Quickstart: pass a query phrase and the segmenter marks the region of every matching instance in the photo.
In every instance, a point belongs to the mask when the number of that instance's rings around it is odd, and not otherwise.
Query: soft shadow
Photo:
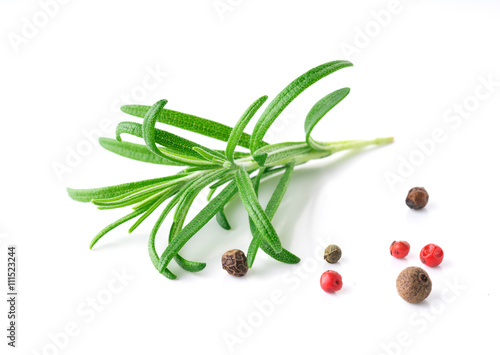
[[[331,158],[327,161],[321,161],[321,163],[315,166],[299,166],[293,175],[287,193],[283,199],[283,203],[277,213],[277,217],[272,223],[279,226],[279,231],[280,237],[286,246],[287,237],[293,234],[295,227],[295,223],[304,212],[304,207],[309,205],[315,199],[322,190],[317,188],[323,186],[322,181],[327,175],[329,179],[335,177],[341,167],[352,161],[357,157],[368,153],[378,147],[358,149],[340,153],[336,158]],[[279,179],[279,175],[268,180]]]

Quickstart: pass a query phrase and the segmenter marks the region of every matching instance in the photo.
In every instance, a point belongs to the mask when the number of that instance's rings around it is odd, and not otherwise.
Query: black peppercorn
[[[432,283],[426,271],[418,267],[408,267],[400,273],[396,281],[397,290],[399,295],[406,301],[410,303],[419,303],[428,297],[432,289]]]
[[[341,248],[336,245],[333,244],[326,247],[324,254],[324,258],[328,263],[333,264],[337,262],[338,262],[342,255],[342,253]]]
[[[228,251],[223,254],[221,259],[222,263],[222,268],[227,271],[231,275],[241,277],[245,275],[248,271],[247,260],[244,252],[238,249],[233,249]]]
[[[428,202],[429,196],[426,190],[422,187],[413,187],[409,192],[406,199],[406,203],[409,208],[418,210],[426,206]]]

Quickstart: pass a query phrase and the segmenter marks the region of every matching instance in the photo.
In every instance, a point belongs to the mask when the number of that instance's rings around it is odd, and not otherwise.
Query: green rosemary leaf
[[[207,201],[211,201],[210,200],[216,190],[216,187],[215,189],[211,189],[210,187],[209,192],[207,196]]]
[[[267,154],[265,153],[261,153],[263,154],[258,154],[254,155],[254,159],[259,165],[260,166],[264,166],[267,160]]]
[[[121,142],[114,139],[99,137],[99,144],[105,149],[109,151],[124,157],[139,161],[150,163],[168,165],[180,166],[185,164],[174,161],[170,159],[158,156],[152,153],[146,146],[138,144],[123,141]]]
[[[254,159],[262,166],[274,166],[282,164],[287,164],[289,160],[297,156],[311,152],[313,150],[304,142],[287,142],[285,143],[280,143],[266,146],[259,149],[254,153]]]
[[[194,202],[195,196],[189,198],[186,194],[181,200],[177,207],[174,217],[173,223],[170,230],[169,239],[170,243],[180,231],[184,225],[185,220],[188,212],[193,202]],[[175,257],[176,262],[185,270],[191,272],[198,272],[202,270],[206,267],[206,263],[195,262],[184,259],[179,253]]]
[[[132,194],[127,194],[122,198],[118,199],[116,198],[104,199],[100,199],[92,200],[93,204],[100,207],[106,207],[118,208],[128,206],[143,201],[148,198],[155,195],[160,194],[167,188],[175,184],[175,180],[173,183],[168,182],[164,184],[154,185],[153,187],[142,190]],[[106,208],[104,209],[110,209]]]
[[[254,223],[257,229],[263,236],[278,254],[282,249],[281,243],[277,234],[268,217],[260,205],[253,187],[252,182],[247,172],[243,168],[239,168],[236,174],[236,178],[235,180],[237,184],[241,200],[249,216]]]
[[[257,198],[260,185],[261,180],[263,175],[266,170],[265,168],[260,168],[256,176],[252,179],[251,178],[252,183],[256,196]]]
[[[149,244],[149,252],[151,260],[157,269],[161,271],[158,267],[158,256],[155,247],[155,241],[156,235],[163,221],[171,210],[178,202],[187,203],[183,201],[190,201],[194,199],[202,189],[221,176],[226,172],[223,171],[214,171],[205,175],[191,184],[185,186],[170,202],[160,216],[155,225],[150,235]],[[201,270],[205,267],[205,263],[197,263],[188,261],[178,255],[178,251],[173,256],[178,264],[184,269],[192,272]],[[176,219],[180,219],[178,215]]]
[[[221,227],[227,230],[231,228],[228,222],[224,212],[224,208],[222,208],[216,216],[216,220]],[[230,171],[227,176],[221,179],[216,183],[210,186],[210,189],[213,191],[219,187],[234,179],[233,171]],[[267,177],[271,175],[284,169],[286,167],[277,167],[279,168],[272,169],[266,168],[264,173],[262,174],[261,178]],[[256,175],[258,176],[252,178],[252,182],[253,181],[260,175]]]
[[[231,227],[224,211],[224,207],[222,207],[220,211],[215,215],[215,219],[219,225],[220,226],[224,229],[230,231]],[[227,177],[218,181],[218,182],[210,186],[211,191],[215,192],[215,189],[220,186],[223,185],[229,181],[234,179],[234,176],[232,174]],[[255,180],[259,179],[259,182],[262,176],[263,175],[259,173],[257,176],[252,178],[253,183],[254,181],[254,187],[255,185]]]
[[[331,93],[327,95],[320,100],[312,107],[307,116],[305,120],[304,127],[306,135],[306,141],[309,146],[314,149],[319,150],[325,149],[321,145],[321,144],[313,140],[310,135],[315,126],[324,116],[328,112],[345,98],[350,92],[350,88],[342,88]]]
[[[234,151],[233,155],[234,159],[246,158],[250,158],[251,156],[251,154],[249,153],[237,151]],[[221,152],[224,154],[225,154],[225,151]],[[218,152],[220,152],[219,150]]]
[[[216,182],[209,187],[209,189],[216,189],[221,186],[225,184],[234,179],[234,176],[235,172],[231,170],[229,170],[225,173],[227,174],[221,178],[220,179],[220,180]]]
[[[277,186],[266,207],[265,211],[271,221],[274,216],[279,206],[280,205],[289,185],[294,168],[295,163],[290,163],[286,168],[285,172],[282,176]]]
[[[181,268],[189,272],[197,272],[201,271],[206,267],[206,263],[200,262],[191,261],[184,258],[179,254],[177,254],[174,259]]]
[[[202,147],[205,151],[209,153],[215,157],[217,157],[221,160],[226,161],[225,153],[218,150],[213,150],[209,148],[205,147]],[[249,154],[246,155],[249,156]]]
[[[205,165],[209,164],[198,155],[192,148],[196,146],[202,147],[195,143],[171,133],[157,129],[153,131],[149,132],[149,139],[154,139],[156,143],[164,147],[159,147],[155,145],[162,157],[176,162],[180,165]],[[117,125],[116,132],[116,139],[121,142],[121,134],[129,134],[140,138],[144,138],[143,129],[143,125],[133,122],[122,122]]]
[[[157,233],[163,222],[169,213],[177,204],[180,200],[182,194],[183,188],[180,193],[174,196],[167,205],[162,212],[158,218],[150,234],[148,242],[148,252],[151,260],[156,269],[160,271],[163,275],[169,278],[172,274],[176,279],[176,276],[170,272],[166,267],[161,272],[159,269],[159,257],[157,253],[155,245],[156,237]],[[176,260],[181,267],[183,268],[185,259],[175,254]],[[188,268],[190,266],[185,266]]]
[[[135,209],[134,210],[138,209],[147,204],[153,203],[163,196],[164,194],[167,195],[167,199],[177,194],[184,185],[180,185],[182,186],[173,186],[166,189],[165,190],[155,194],[139,202],[131,208]]]
[[[182,228],[184,224],[187,214],[195,198],[191,198],[189,201],[180,199],[181,201],[178,205],[175,213],[174,218],[170,231],[169,238],[169,243],[175,237]],[[202,270],[206,267],[206,263],[203,263],[190,261],[177,254],[175,257],[176,262],[185,270],[191,272],[198,272]]]
[[[160,272],[164,270],[179,251],[197,232],[215,216],[220,209],[224,207],[227,202],[234,196],[237,191],[237,186],[235,181],[230,183],[214,198],[183,228],[165,250],[162,254],[158,264],[158,269]]]
[[[196,166],[184,169],[183,172],[188,173],[194,172],[207,170],[218,169],[222,166],[214,164],[212,165],[210,165]]]
[[[178,174],[170,176],[127,183],[123,184],[105,187],[89,189],[77,189],[67,188],[68,195],[74,200],[82,202],[91,202],[92,200],[112,198],[118,196],[150,186],[155,184],[178,179],[186,176],[189,174]]]
[[[289,184],[294,167],[294,163],[290,163],[287,167],[268,203],[265,212],[271,221],[272,220],[285,194]],[[247,263],[250,268],[252,267],[254,260],[261,243],[263,236],[257,229],[255,225],[251,222],[250,227],[253,237],[248,250],[247,255]],[[257,194],[259,185],[258,182],[255,186],[256,195]]]
[[[230,230],[231,228],[224,211],[224,208],[222,208],[216,215],[216,220],[219,225],[224,229],[226,230]]]
[[[314,83],[328,75],[338,70],[352,65],[352,63],[345,61],[333,61],[321,65],[310,70],[296,79],[280,92],[267,107],[259,119],[253,131],[250,143],[250,148],[253,154],[259,147],[259,145],[268,130],[272,124],[281,113],[297,96]]]
[[[267,99],[267,96],[262,96],[251,104],[243,114],[231,132],[231,134],[227,142],[226,151],[226,157],[232,164],[234,161],[234,153],[235,149],[243,135],[243,131],[251,119]]]
[[[128,231],[129,234],[133,232],[144,220],[148,217],[166,200],[170,197],[168,193],[169,192],[163,192],[163,195],[157,197],[154,203],[149,202],[150,206],[142,215],[132,226]]]
[[[270,256],[276,260],[284,263],[293,264],[300,262],[300,258],[284,248],[281,252],[277,253],[273,250],[273,248],[269,245],[265,239],[261,239],[260,245],[260,249],[261,249]],[[261,179],[272,175],[285,169],[290,169],[290,166],[281,166],[276,168],[266,168],[264,172],[261,177]],[[274,217],[274,213],[270,217],[270,221]],[[254,224],[255,231],[257,231]],[[255,176],[252,180],[256,179]]]
[[[158,148],[156,144],[156,130],[155,125],[159,115],[160,110],[166,105],[167,101],[164,99],[157,102],[149,109],[144,118],[144,121],[142,127],[142,131],[143,137],[147,147],[155,154],[162,157],[167,158]]]
[[[161,188],[165,188],[178,185],[182,185],[183,182],[188,180],[181,178],[180,179],[170,180],[172,181],[161,182],[151,185],[142,187],[117,196],[116,197],[112,197],[105,199],[93,199],[92,202],[97,203],[103,203],[103,204],[116,202],[121,201],[125,198],[143,191],[153,189]]]
[[[89,247],[91,250],[95,244],[106,234],[113,229],[129,220],[130,220],[145,212],[147,208],[148,207],[144,207],[144,208],[134,211],[131,213],[121,218],[107,226],[98,233],[92,240]]]
[[[249,216],[249,223],[251,231],[254,236],[251,241],[247,253],[247,264],[249,268],[251,268],[257,252],[261,240],[263,235],[258,232],[254,223]],[[252,181],[256,196],[258,197],[261,179],[264,172],[265,172],[265,168],[260,168],[258,173]],[[260,237],[258,241],[255,236]]]
[[[300,262],[301,260],[300,258],[286,249],[284,247],[283,249],[280,253],[276,253],[271,246],[267,243],[265,239],[262,239],[260,245],[260,249],[261,249],[267,254],[276,260],[281,262],[283,263],[292,264],[296,264]]]
[[[118,124],[115,130],[115,137],[117,141],[122,142],[122,134],[127,134],[135,136],[141,138],[143,138],[142,127],[142,125],[138,123],[134,122],[126,121],[125,121],[118,123]]]
[[[175,234],[177,234],[184,223],[185,217],[183,213],[187,214],[189,208],[198,194],[206,187],[226,174],[226,172],[222,170],[215,170],[215,171],[208,173],[191,184],[187,185],[188,186],[179,193],[183,196],[181,198],[181,202],[175,214],[180,213],[178,217],[174,217],[174,220],[178,219],[182,222],[180,226],[179,230],[175,230]],[[184,212],[183,208],[186,209]]]
[[[195,151],[206,160],[209,162],[214,163],[218,163],[223,164],[226,160],[226,159],[223,155],[222,158],[214,151],[213,150],[200,147],[193,147],[192,149]]]
[[[170,125],[179,128],[203,135],[222,141],[227,142],[231,134],[232,128],[217,122],[180,112],[166,109],[161,109],[158,119],[158,122]],[[144,118],[151,106],[135,105],[126,105],[121,107],[122,112],[138,117]],[[243,133],[238,145],[246,148],[250,148],[250,135]],[[262,142],[260,146],[267,144]]]

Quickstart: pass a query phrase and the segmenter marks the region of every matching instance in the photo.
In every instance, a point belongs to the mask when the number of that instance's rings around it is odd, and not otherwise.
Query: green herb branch
[[[230,225],[224,213],[224,208],[233,197],[238,194],[248,214],[252,237],[247,254],[247,263],[250,268],[259,249],[282,263],[299,263],[300,258],[284,248],[276,231],[271,222],[285,194],[295,167],[311,160],[324,158],[343,150],[360,148],[371,145],[383,145],[393,142],[393,137],[368,140],[353,140],[333,142],[320,142],[313,139],[311,134],[315,126],[326,114],[349,94],[350,88],[339,89],[320,99],[310,110],[305,120],[305,141],[270,144],[263,141],[265,134],[285,108],[304,90],[319,80],[338,70],[353,65],[346,61],[332,61],[312,69],[293,81],[269,103],[257,122],[251,135],[244,133],[245,127],[267,100],[267,96],[262,96],[250,105],[233,128],[210,120],[164,108],[168,100],[160,100],[152,106],[128,105],[121,108],[123,112],[143,119],[143,123],[121,122],[116,127],[116,139],[100,138],[99,142],[103,148],[122,156],[143,162],[185,167],[175,175],[112,186],[92,189],[68,189],[69,196],[77,201],[92,202],[99,209],[113,209],[131,206],[132,212],[112,223],[99,232],[91,242],[90,249],[107,233],[129,220],[136,219],[129,232],[134,230],[161,205],[166,204],[150,233],[148,249],[152,263],[159,272],[171,280],[177,278],[168,268],[172,258],[185,271],[196,272],[204,269],[205,263],[187,260],[179,254],[183,246],[206,224],[214,217],[222,228],[231,229]],[[227,142],[225,151],[212,149],[155,127],[158,122]],[[276,174],[283,174],[266,207],[261,206],[257,197],[261,180]],[[159,255],[155,245],[157,234],[165,218],[174,210],[166,249]],[[186,225],[186,217],[196,197],[205,188],[209,189],[209,203]],[[143,139],[145,145],[122,141],[124,135],[132,135]],[[241,152],[237,147],[246,149]]]

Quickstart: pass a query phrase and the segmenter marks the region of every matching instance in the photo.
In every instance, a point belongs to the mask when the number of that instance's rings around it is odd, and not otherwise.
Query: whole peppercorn
[[[222,268],[227,271],[231,275],[241,277],[245,275],[248,271],[247,260],[244,252],[238,249],[233,249],[228,251],[223,254],[221,260],[222,264]]]
[[[396,281],[397,290],[399,295],[406,301],[410,303],[419,303],[428,297],[432,289],[432,283],[430,278],[426,271],[418,267],[408,267],[400,273]]]
[[[410,250],[410,245],[408,242],[404,241],[393,241],[390,247],[390,254],[395,257],[398,258],[403,258],[407,256]]]
[[[441,247],[438,246],[434,244],[428,244],[421,250],[420,255],[420,260],[426,265],[432,267],[438,266],[443,261],[444,253]]]
[[[333,244],[328,246],[327,246],[324,253],[324,258],[328,263],[333,264],[337,262],[338,262],[342,255],[342,252],[339,246]]]
[[[337,272],[332,270],[328,270],[323,273],[320,279],[320,284],[323,290],[328,293],[332,293],[338,291],[342,288],[343,284],[341,275]]]
[[[426,190],[422,187],[413,187],[409,192],[406,199],[406,203],[409,208],[417,210],[423,208],[427,205],[429,197],[429,196]]]

